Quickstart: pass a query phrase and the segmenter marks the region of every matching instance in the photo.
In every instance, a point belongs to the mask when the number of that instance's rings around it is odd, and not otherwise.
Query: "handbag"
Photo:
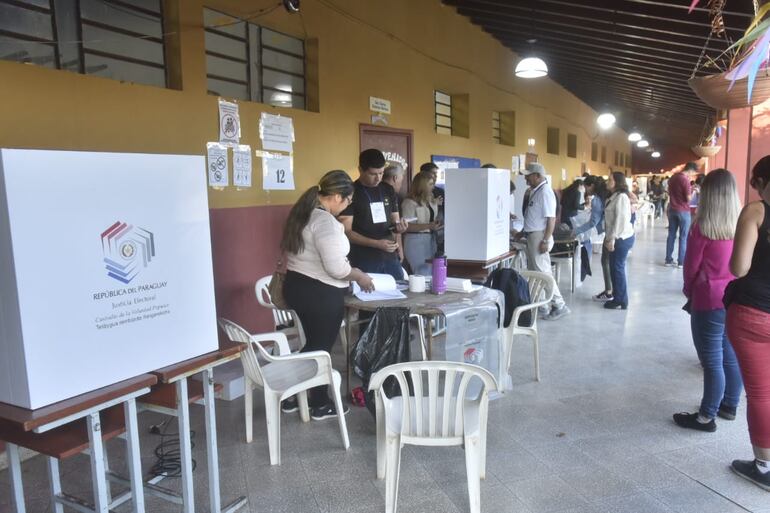
[[[286,254],[283,253],[277,264],[268,286],[268,291],[273,305],[277,308],[282,310],[286,310],[290,309],[284,297],[284,292],[283,288],[286,275]]]

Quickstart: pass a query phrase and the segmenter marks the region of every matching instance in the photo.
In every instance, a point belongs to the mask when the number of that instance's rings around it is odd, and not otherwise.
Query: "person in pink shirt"
[[[665,265],[682,267],[686,251],[688,235],[691,222],[690,206],[691,192],[690,180],[686,173],[697,169],[697,164],[690,162],[685,166],[684,170],[676,173],[669,179],[668,188],[669,201],[668,216],[669,225],[666,252]],[[679,240],[678,259],[675,263],[673,257],[674,248],[678,233]]]
[[[699,411],[695,413],[678,413],[673,415],[674,422],[681,427],[710,432],[717,431],[715,416],[734,421],[743,385],[738,360],[725,330],[726,312],[723,302],[725,288],[734,278],[730,270],[730,261],[737,222],[741,206],[734,177],[728,170],[719,169],[711,172],[703,180],[696,220],[690,232],[684,264],[684,293],[688,300],[686,307],[691,316],[692,339],[704,372],[703,393]]]

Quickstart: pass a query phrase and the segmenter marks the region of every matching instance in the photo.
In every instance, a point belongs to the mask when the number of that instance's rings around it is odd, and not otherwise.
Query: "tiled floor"
[[[531,344],[520,340],[512,370],[514,389],[506,398],[491,403],[487,478],[482,487],[482,510],[488,512],[553,513],[660,512],[727,513],[745,511],[770,513],[770,494],[734,476],[727,468],[732,458],[751,458],[743,403],[736,422],[720,421],[716,434],[683,431],[672,424],[671,413],[697,408],[701,390],[701,374],[689,334],[688,317],[681,310],[681,271],[662,267],[664,228],[641,230],[630,261],[631,306],[627,312],[605,311],[589,297],[602,288],[597,256],[594,260],[596,275],[568,299],[574,314],[559,321],[541,324],[542,382],[534,383]],[[242,402],[217,404],[224,502],[247,494],[252,512],[383,512],[383,483],[376,481],[374,425],[368,411],[356,408],[348,415],[351,449],[343,452],[335,421],[301,424],[295,415],[282,417],[283,466],[269,467],[261,403],[256,406],[255,442],[244,444]],[[460,512],[468,510],[462,450],[408,448],[404,450],[399,505],[402,512]],[[43,461],[38,456],[23,465],[29,512],[51,511],[46,497],[47,481]],[[206,461],[203,445],[202,409],[193,407],[193,419],[197,433],[196,499],[199,511],[208,511]],[[86,458],[80,455],[63,465],[65,490],[88,497],[90,476]],[[10,512],[7,471],[0,473],[0,512]],[[147,434],[142,439],[145,470],[151,465],[157,437]],[[149,513],[181,511],[178,507],[148,497]],[[114,466],[121,467],[122,442],[109,444]],[[163,417],[145,413],[139,420],[147,428]],[[179,488],[178,480],[168,479],[165,486]]]

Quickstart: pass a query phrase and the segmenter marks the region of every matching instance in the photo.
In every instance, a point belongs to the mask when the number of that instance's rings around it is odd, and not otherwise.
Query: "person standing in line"
[[[400,164],[390,164],[385,167],[383,174],[383,182],[390,185],[393,188],[397,195],[400,193],[405,174],[404,170]]]
[[[438,206],[438,211],[436,220],[443,224],[445,217],[445,190],[442,188],[437,186],[439,169],[435,163],[431,162],[426,162],[420,166],[420,173],[427,173],[432,177],[434,184],[432,193]],[[444,254],[444,246],[445,242],[444,237],[444,230],[442,226],[436,231],[437,249],[437,254]]]
[[[587,196],[591,197],[591,215],[589,221],[582,225],[575,228],[575,235],[577,236],[595,228],[599,235],[604,234],[605,214],[605,205],[610,194],[609,193],[605,179],[598,176],[589,176],[584,181]],[[609,252],[603,245],[602,249],[601,262],[605,287],[603,291],[592,297],[596,301],[604,302],[613,300],[613,291],[609,260]],[[588,256],[592,253],[591,243],[589,239],[585,244],[587,248]]]
[[[690,207],[691,190],[690,181],[686,173],[697,166],[691,162],[686,165],[683,171],[676,172],[668,181],[669,210],[668,215],[668,234],[666,251],[665,266],[682,268],[687,245],[687,239],[691,222]],[[674,263],[673,252],[678,234],[678,259]]]
[[[529,163],[523,173],[530,190],[524,208],[524,225],[523,232],[526,238],[527,265],[530,270],[552,274],[551,261],[549,253],[554,244],[553,234],[556,220],[556,197],[550,185],[547,181],[545,168],[540,163]],[[550,320],[556,320],[570,313],[560,292],[558,284],[555,284],[553,298],[547,310],[541,311],[541,317]]]
[[[359,269],[352,267],[346,258],[351,246],[337,217],[352,201],[354,189],[352,181],[345,171],[335,170],[325,174],[317,185],[310,188],[304,193],[291,209],[284,228],[280,248],[287,254],[287,271],[284,283],[284,297],[289,306],[299,317],[306,336],[306,343],[301,352],[320,350],[330,352],[337,338],[344,315],[344,295],[351,281],[355,281],[365,292],[374,290],[372,279]],[[326,385],[310,389],[308,396],[308,403],[311,409],[311,418],[318,420],[337,416],[337,409],[329,396]],[[299,410],[296,396],[283,401],[281,410],[287,413]]]
[[[408,223],[400,219],[398,198],[392,186],[382,181],[386,161],[382,152],[376,149],[367,149],[359,154],[359,179],[354,182],[354,192],[352,202],[339,216],[351,244],[350,260],[353,265],[369,273],[391,274],[397,281],[404,278],[401,263],[403,256],[401,241],[401,234],[407,230]]]
[[[438,178],[439,167],[435,163],[431,162],[426,162],[420,166],[420,173],[427,173],[431,175],[434,181],[434,185],[432,193],[436,200],[443,215],[443,208],[445,196],[445,191],[441,188],[436,185]]]
[[[442,224],[437,220],[438,212],[438,205],[432,193],[434,182],[432,176],[428,173],[418,173],[414,179],[408,197],[403,200],[401,210],[402,217],[417,220],[410,223],[407,232],[403,236],[405,255],[413,274],[428,276],[432,273],[432,266],[427,260],[435,256],[437,251],[436,232]]]
[[[710,432],[717,431],[716,416],[734,421],[743,385],[737,359],[730,341],[725,332],[726,311],[722,301],[725,289],[733,278],[729,266],[736,226],[741,207],[733,174],[724,169],[716,169],[702,179],[699,207],[690,233],[684,263],[684,282],[683,291],[688,301],[693,342],[703,369],[703,393],[699,411],[694,413],[678,413],[673,415],[674,422],[681,427]]]
[[[626,310],[628,306],[628,298],[626,264],[628,254],[634,244],[635,238],[634,230],[631,221],[631,205],[628,187],[624,173],[612,172],[608,181],[608,186],[612,194],[607,201],[605,212],[605,231],[604,246],[609,253],[609,260],[613,290],[613,299],[604,303],[604,308]]]
[[[585,196],[584,179],[578,176],[569,186],[562,190],[562,194],[560,202],[561,208],[560,222],[569,225],[572,229],[572,218],[577,216],[579,210],[582,210]]]
[[[725,294],[725,304],[727,308],[727,333],[737,356],[746,392],[748,425],[755,460],[733,460],[731,467],[735,473],[770,492],[770,156],[765,156],[753,167],[751,185],[759,194],[762,200],[753,202],[744,207],[739,217],[730,264],[731,271],[738,279],[730,283]]]

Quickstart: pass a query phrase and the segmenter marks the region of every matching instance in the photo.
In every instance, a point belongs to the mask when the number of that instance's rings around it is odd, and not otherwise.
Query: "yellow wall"
[[[359,147],[359,123],[369,123],[368,97],[376,96],[392,100],[391,127],[414,129],[414,164],[418,166],[434,153],[471,157],[509,167],[512,155],[526,152],[526,139],[534,136],[541,161],[554,176],[556,186],[561,187],[561,168],[566,168],[571,178],[578,174],[583,161],[594,174],[605,173],[613,163],[615,149],[630,154],[625,132],[617,128],[600,135],[595,123],[595,112],[550,79],[523,80],[512,77],[517,56],[438,0],[311,0],[302,2],[302,17],[278,9],[253,21],[298,37],[318,38],[319,46],[320,113],[283,109],[241,101],[242,142],[259,150],[258,121],[263,110],[293,116],[296,131],[295,178],[300,191],[315,183],[327,169],[346,168],[354,177]],[[217,98],[206,94],[204,42],[202,22],[203,5],[241,17],[275,4],[274,0],[172,0],[179,13],[179,25],[165,28],[178,33],[183,90],[154,88],[23,64],[0,61],[0,147],[41,148],[135,152],[205,154],[205,142],[218,139]],[[433,89],[453,94],[470,94],[470,138],[437,135],[434,130]],[[255,159],[255,187],[237,192],[233,187],[210,193],[210,206],[216,208],[292,203],[300,192],[263,192],[259,175],[261,160]],[[502,146],[491,140],[491,111],[516,111],[516,147]],[[548,155],[545,150],[547,126],[560,127],[560,156]],[[607,165],[590,161],[591,139],[607,146]],[[567,132],[578,134],[578,157],[566,157]]]

